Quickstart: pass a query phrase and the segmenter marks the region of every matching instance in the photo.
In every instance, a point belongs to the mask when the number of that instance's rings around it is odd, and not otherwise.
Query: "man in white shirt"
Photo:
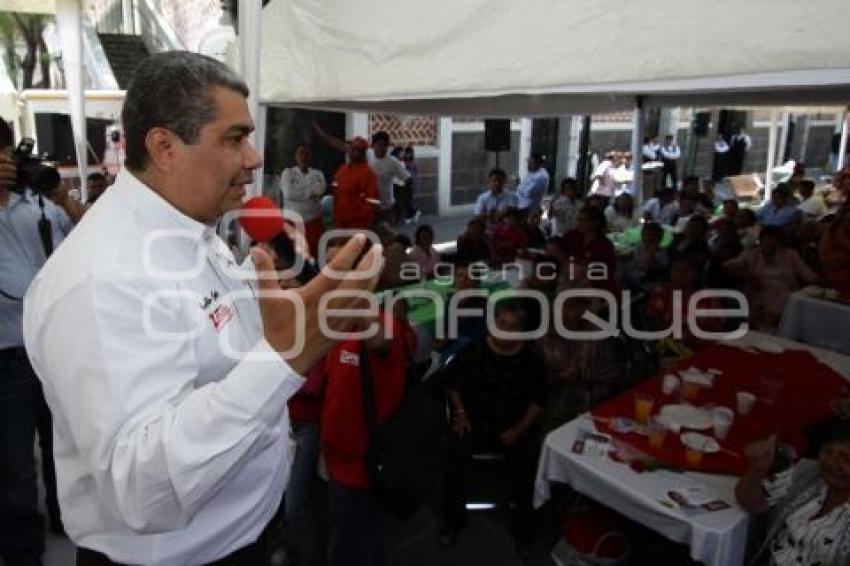
[[[381,267],[380,246],[375,246],[343,280],[324,272],[299,290],[280,291],[269,252],[254,249],[248,267],[237,266],[229,249],[214,231],[222,214],[239,208],[246,188],[262,161],[247,138],[254,127],[246,102],[248,90],[240,78],[218,61],[198,54],[174,51],[156,54],[141,62],[126,95],[122,116],[127,142],[125,166],[114,184],[45,265],[28,290],[24,305],[24,340],[54,416],[54,441],[59,498],[66,532],[78,547],[77,565],[143,564],[148,565],[210,564],[226,559],[228,564],[259,564],[264,561],[263,532],[278,508],[290,468],[287,400],[303,383],[302,375],[334,344],[320,329],[317,310],[320,296],[337,288],[372,289]],[[331,266],[348,273],[365,244],[362,236],[356,236],[336,255]],[[360,305],[334,299],[342,309]],[[330,327],[348,329],[335,318]]]
[[[607,206],[610,200],[614,195],[616,187],[615,171],[617,167],[616,156],[614,152],[610,151],[605,154],[604,159],[596,168],[591,177],[593,183],[591,187],[590,194],[602,197],[604,201],[603,206]]]
[[[667,179],[670,178],[671,182],[670,186],[675,190],[678,186],[678,162],[681,156],[681,152],[672,135],[666,135],[664,144],[660,150],[660,154],[663,165],[664,176],[663,185],[667,186]]]
[[[377,176],[380,204],[377,222],[383,221],[395,225],[399,219],[395,218],[394,209],[395,201],[394,194],[394,183],[396,179],[406,183],[410,182],[411,176],[407,169],[401,161],[388,153],[390,142],[390,135],[384,131],[379,131],[372,135],[372,146],[367,156],[370,166]]]
[[[676,191],[670,188],[663,188],[652,198],[646,202],[643,209],[644,217],[647,222],[653,222],[664,225],[671,225],[677,218],[679,211],[679,205],[676,199]]]
[[[727,175],[730,146],[725,139],[722,133],[718,132],[714,145],[714,154],[712,178],[716,181],[720,181]]]
[[[523,178],[516,191],[519,209],[525,214],[532,210],[537,209],[542,207],[542,200],[549,186],[549,175],[547,170],[542,166],[543,162],[543,156],[539,152],[535,152],[530,155],[527,163],[528,171],[527,175]]]
[[[497,221],[508,208],[515,208],[519,205],[516,194],[512,192],[504,190],[506,175],[505,171],[501,169],[495,168],[490,171],[488,177],[489,188],[479,195],[474,206],[474,215],[483,218],[487,224],[488,228]]]
[[[641,153],[644,162],[658,161],[660,159],[659,155],[660,145],[658,143],[656,138],[645,137]]]
[[[296,149],[295,157],[296,165],[285,169],[281,175],[281,187],[282,203],[284,210],[299,214],[304,223],[304,232],[311,254],[316,258],[318,250],[318,242],[324,230],[324,225],[322,215],[321,200],[326,190],[326,181],[322,172],[310,167],[311,150],[307,144],[299,144]]]
[[[730,140],[730,146],[728,172],[729,177],[742,174],[746,155],[750,150],[752,146],[752,142],[751,138],[744,129],[739,126]]]
[[[815,182],[809,179],[804,179],[799,182],[798,191],[801,197],[801,201],[797,208],[800,212],[804,221],[819,221],[827,212],[827,208],[823,198],[819,195],[814,194],[815,188]]]
[[[400,219],[396,218],[394,209],[395,205],[394,190],[395,181],[398,180],[407,184],[411,183],[411,174],[400,160],[389,154],[390,136],[386,131],[379,131],[372,135],[372,145],[367,154],[368,161],[377,178],[380,204],[376,224],[383,222],[393,225],[397,224]],[[325,132],[315,121],[313,127],[315,133],[332,148],[347,154],[349,150],[348,143]]]

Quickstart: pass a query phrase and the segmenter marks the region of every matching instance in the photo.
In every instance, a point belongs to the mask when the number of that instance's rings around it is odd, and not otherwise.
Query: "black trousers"
[[[329,484],[329,566],[387,566],[389,562],[384,531],[386,514],[376,497],[369,490],[350,487],[331,480]]]
[[[44,549],[44,521],[38,509],[37,496],[38,488],[33,447],[37,431],[42,461],[42,473],[46,489],[46,506],[54,522],[59,520],[59,508],[56,496],[56,485],[52,444],[52,425],[50,413],[44,399],[41,385],[30,364],[23,347],[0,350],[0,555],[11,562],[19,558],[40,556]]]
[[[667,187],[667,178],[669,177],[672,182],[672,188],[677,189],[678,183],[677,160],[666,160],[666,159],[662,161],[663,165],[663,170],[662,187]]]
[[[503,447],[495,435],[483,435],[473,432],[461,438],[453,433],[450,434],[446,446],[443,482],[443,525],[449,528],[459,528],[466,523],[466,482],[469,463],[473,454],[498,452],[504,454],[510,482],[506,486],[510,500],[513,505],[512,528],[515,536],[529,540],[533,531],[533,494],[534,478],[539,450],[536,433],[532,430],[527,432],[511,447]]]

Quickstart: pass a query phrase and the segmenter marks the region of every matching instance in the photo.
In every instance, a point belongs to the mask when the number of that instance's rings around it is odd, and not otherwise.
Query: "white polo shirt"
[[[232,254],[213,229],[182,214],[124,169],[115,182],[52,256],[30,286],[24,302],[24,340],[53,415],[55,460],[59,498],[66,532],[77,545],[104,553],[113,561],[130,564],[182,565],[209,563],[255,541],[276,512],[287,481],[289,469],[287,400],[304,382],[264,341],[253,283],[253,270],[231,273],[236,266]]]

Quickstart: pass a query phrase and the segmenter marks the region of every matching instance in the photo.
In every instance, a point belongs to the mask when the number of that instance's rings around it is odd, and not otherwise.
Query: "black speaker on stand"
[[[500,152],[506,151],[510,151],[511,141],[511,121],[508,119],[487,119],[484,123],[485,127],[484,140],[484,147],[485,151],[496,153],[496,168],[500,167],[499,158]]]

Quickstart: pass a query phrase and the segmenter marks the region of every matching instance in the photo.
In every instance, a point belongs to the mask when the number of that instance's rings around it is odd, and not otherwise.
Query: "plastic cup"
[[[699,466],[702,460],[703,456],[703,451],[689,447],[686,447],[686,452],[685,457],[687,465],[694,467]]]
[[[712,412],[714,434],[717,439],[722,440],[726,438],[732,425],[734,418],[734,414],[732,410],[726,407],[716,407]]]
[[[691,381],[683,380],[682,385],[682,400],[692,403],[696,401],[699,395],[700,385]]]
[[[741,415],[746,415],[751,412],[756,401],[756,397],[753,393],[746,391],[739,391],[736,393],[737,407],[737,412]]]
[[[678,389],[680,385],[680,381],[678,377],[672,374],[667,374],[663,377],[662,386],[662,390],[665,395],[671,395]]]
[[[656,419],[652,419],[649,425],[649,436],[648,438],[650,447],[656,449],[661,449],[664,444],[668,430],[665,424]]]
[[[634,396],[635,419],[639,422],[644,423],[648,422],[652,412],[654,402],[654,398],[650,395],[645,393],[636,393]]]

